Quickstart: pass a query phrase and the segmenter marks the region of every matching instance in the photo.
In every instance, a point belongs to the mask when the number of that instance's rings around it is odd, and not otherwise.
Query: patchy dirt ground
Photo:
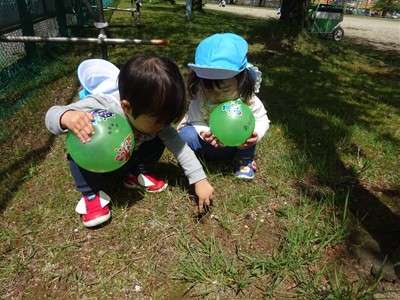
[[[2,221],[6,230],[0,248],[5,249],[3,257],[12,252],[14,256],[7,256],[12,274],[0,284],[7,287],[0,299],[75,299],[95,299],[98,294],[104,299],[149,299],[144,294],[165,294],[152,299],[188,299],[186,287],[167,280],[169,276],[163,272],[170,265],[176,264],[178,252],[173,244],[175,238],[180,231],[171,220],[179,217],[190,219],[191,203],[187,200],[186,192],[175,187],[170,194],[168,205],[157,204],[156,195],[144,199],[138,192],[114,190],[121,198],[115,202],[115,220],[104,230],[88,232],[80,229],[82,225],[74,210],[75,204],[68,194],[72,195],[73,187],[66,165],[58,163],[65,160],[63,140],[48,136],[46,129],[32,130],[23,118],[18,122],[9,122],[8,128],[26,132],[15,139],[25,146],[17,145],[11,140],[6,148],[12,155],[2,151],[3,159],[10,160],[10,167],[5,174],[8,182],[18,176],[23,178],[8,185],[5,193],[19,194],[24,201],[9,203],[8,214],[24,214],[23,223]],[[257,236],[248,244],[242,246],[252,255],[260,252],[269,253],[278,242],[273,215],[279,212],[280,197],[270,204],[246,215],[241,220],[243,236],[249,236],[257,230]],[[379,253],[379,245],[372,239],[358,241],[359,236],[369,234],[364,232],[357,232],[351,237],[354,245],[357,260],[348,260],[344,273],[356,283],[358,273],[378,273],[381,260],[377,261],[365,249]],[[45,101],[34,107],[35,114],[30,114],[29,121],[39,125],[48,105],[62,104],[75,95],[78,87],[74,72],[68,79],[60,78],[63,84],[55,82],[51,93],[55,99],[49,99],[48,94],[42,96]],[[232,237],[218,222],[218,215],[214,214],[198,224],[190,225],[196,221],[186,221],[184,228],[185,232],[195,226],[202,232],[215,232],[217,240],[223,241],[224,253],[231,254],[242,245],[235,242],[237,236]],[[170,174],[180,182],[179,172],[170,163],[163,166],[164,174]],[[378,286],[382,290],[400,290],[400,286],[393,284],[389,278]],[[325,253],[330,259],[340,258],[344,249],[334,247]],[[63,199],[56,199],[50,186],[61,186]],[[246,14],[255,11],[265,13],[264,9],[244,7]],[[12,228],[18,228],[15,240],[7,239]],[[376,296],[374,299],[400,299],[400,294],[390,294],[390,298]],[[223,194],[233,190],[228,180],[226,185],[219,183],[224,189]],[[117,294],[110,296],[110,286],[119,287]],[[219,299],[233,299],[227,294],[219,294]],[[267,226],[256,227],[261,217]],[[162,218],[154,218],[155,211],[162,212]],[[346,39],[350,39],[350,29],[345,28]],[[268,10],[272,17],[276,17],[276,11]],[[142,294],[137,293],[136,288],[142,288]],[[261,299],[253,294],[249,299]],[[355,33],[362,35],[362,30],[357,29]],[[2,269],[2,274],[7,277],[6,269]],[[261,172],[257,182],[265,176]],[[290,291],[292,287],[289,283],[286,288]],[[136,279],[137,273],[144,274]],[[359,270],[361,260],[363,269]],[[27,154],[22,149],[28,149]]]
[[[400,53],[400,19],[386,19],[370,17],[364,17],[345,15],[341,26],[344,30],[344,41],[348,40],[355,43],[368,44],[383,50],[393,50]],[[278,18],[277,11],[273,9],[234,5],[228,5],[224,7],[220,7],[215,4],[206,4],[205,9],[219,10],[228,12],[237,13],[254,16],[262,18]]]
[[[353,16],[345,15],[341,25],[344,31],[343,43],[344,42],[366,45],[385,51],[392,51],[400,54],[400,20]],[[375,276],[379,273],[382,263],[385,259],[377,242],[376,237],[374,237],[364,228],[360,227],[353,232],[350,238],[348,250],[352,257],[355,257],[357,262],[353,266],[350,260],[348,268],[362,268],[361,273],[369,273]],[[263,18],[279,18],[275,10],[256,7],[233,5],[228,5],[224,7],[220,7],[214,4],[207,4],[204,9],[216,10],[241,14]],[[381,290],[391,290],[400,291],[399,274],[396,275],[393,265],[387,264],[383,267],[384,278],[380,285]],[[393,250],[392,257],[393,261],[397,261],[400,257],[400,245]],[[400,292],[389,295],[392,300],[400,300]],[[374,255],[373,252],[379,255]]]

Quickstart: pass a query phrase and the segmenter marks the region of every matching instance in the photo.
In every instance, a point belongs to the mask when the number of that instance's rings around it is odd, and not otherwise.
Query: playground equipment
[[[97,38],[67,37],[42,37],[33,35],[33,25],[28,22],[32,19],[29,13],[28,8],[23,5],[17,5],[20,11],[20,15],[26,16],[25,18],[21,18],[22,36],[10,34],[0,34],[0,42],[12,42],[14,43],[21,42],[25,43],[26,53],[28,54],[33,52],[33,44],[40,42],[49,43],[47,42],[58,43],[86,43],[97,44],[101,47],[102,57],[103,59],[108,60],[108,45],[124,44],[127,45],[131,44],[144,45],[168,45],[171,43],[166,39],[155,39],[145,40],[112,38],[109,29],[109,24],[104,19],[104,10],[119,10],[131,12],[134,18],[136,23],[134,26],[138,27],[143,26],[138,23],[140,19],[141,0],[131,0],[131,8],[117,8],[109,7],[103,8],[103,0],[97,0],[97,6],[92,6],[91,1],[87,0],[80,0],[84,5],[94,21],[93,24],[100,32]],[[60,29],[66,27],[65,24],[59,24]],[[60,11],[62,10],[62,5],[57,4]],[[59,17],[58,20],[65,20],[65,17]],[[129,25],[119,25],[122,26],[131,26]],[[55,1],[55,3],[59,3],[59,1]],[[137,8],[133,8],[135,4]]]
[[[86,49],[85,45],[91,44],[99,50],[94,52],[97,57],[108,61],[109,50],[116,45],[122,47],[147,45],[164,46],[169,45],[169,39],[154,39],[150,36],[146,39],[139,39],[134,28],[112,32],[113,25],[138,28],[140,3],[131,0],[131,8],[127,14],[121,13],[125,18],[111,18],[114,12],[107,13],[103,8],[110,6],[114,3],[120,3],[129,9],[130,2],[105,0],[8,0],[0,2],[0,118],[11,116],[19,106],[39,93],[43,92],[46,84],[64,75],[64,70],[71,67],[65,65],[65,53],[67,57],[76,49],[59,45],[80,45]],[[68,30],[77,25],[91,30]],[[126,25],[116,24],[118,19],[128,20]],[[47,97],[48,93],[42,96]]]
[[[103,10],[109,10],[120,11],[131,12],[132,16],[134,19],[135,23],[134,27],[139,27],[143,26],[140,22],[141,10],[142,4],[141,0],[131,0],[131,8],[123,8],[111,7],[105,6],[107,7],[103,7]],[[125,25],[120,25],[123,26],[127,26]]]
[[[115,11],[130,12],[134,21],[133,24],[108,24],[108,27],[136,27],[140,29],[141,28],[146,26],[140,22],[141,12],[142,3],[141,0],[131,0],[131,8],[123,8],[106,6],[101,8],[104,11]],[[92,8],[97,8],[97,6],[92,6]],[[95,27],[97,28],[95,22]],[[86,0],[81,0],[84,1],[88,1]]]
[[[341,41],[344,35],[344,31],[340,25],[343,20],[343,18],[345,7],[345,3],[341,4],[330,5],[326,4],[321,4],[321,0],[316,3],[310,3],[308,11],[308,30],[314,34],[318,34],[322,37],[327,37],[331,36],[335,41]]]

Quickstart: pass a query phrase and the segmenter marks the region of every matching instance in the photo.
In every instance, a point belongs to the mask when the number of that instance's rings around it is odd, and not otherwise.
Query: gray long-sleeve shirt
[[[156,134],[141,134],[139,141],[135,140],[135,148],[137,149],[140,145],[143,142],[151,140],[157,137],[164,143],[166,147],[176,158],[183,169],[188,179],[190,184],[192,184],[206,178],[206,175],[199,161],[192,150],[188,147],[186,143],[179,135],[176,129],[169,125],[167,125],[162,131]],[[103,109],[112,111],[119,114],[129,121],[125,115],[121,107],[118,93],[111,95],[102,94],[98,95],[91,95],[84,99],[65,106],[53,106],[46,112],[45,122],[47,129],[52,133],[58,135],[68,132],[61,128],[60,121],[61,116],[68,110],[74,110],[89,111],[93,109]]]

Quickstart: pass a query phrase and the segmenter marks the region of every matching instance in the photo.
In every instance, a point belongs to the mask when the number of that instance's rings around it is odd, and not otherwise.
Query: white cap
[[[80,63],[77,70],[78,78],[85,91],[82,95],[93,94],[112,94],[118,90],[118,76],[120,71],[115,65],[110,62],[106,60],[100,59],[90,59],[84,61]]]

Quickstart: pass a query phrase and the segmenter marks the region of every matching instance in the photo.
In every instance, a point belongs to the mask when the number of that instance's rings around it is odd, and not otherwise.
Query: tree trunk
[[[193,0],[196,1],[196,10],[200,11],[198,12],[203,12],[203,0]]]
[[[281,9],[281,13],[280,20],[286,24],[290,26],[300,30],[306,26],[307,20],[307,7],[309,3],[309,0],[282,0]]]

